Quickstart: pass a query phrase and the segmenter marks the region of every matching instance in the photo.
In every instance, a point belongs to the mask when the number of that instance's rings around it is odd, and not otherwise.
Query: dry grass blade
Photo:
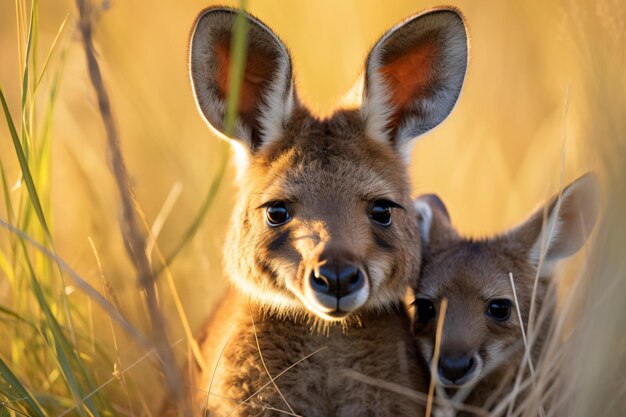
[[[431,377],[428,395],[428,400],[426,406],[425,416],[430,417],[432,411],[432,407],[435,391],[435,386],[437,382],[437,366],[439,359],[441,340],[443,328],[448,301],[444,297],[441,301],[439,316],[437,322],[436,336],[433,357],[431,363],[431,370],[430,368]]]
[[[557,226],[555,223],[551,224],[547,224],[547,211],[544,214],[544,227],[541,229],[546,231],[542,236],[540,251],[540,255],[533,285],[529,315],[527,326],[529,336],[533,334],[535,316],[536,302],[536,298],[540,274],[543,270],[548,248],[548,244],[553,238]],[[563,133],[561,153],[560,175],[559,182],[559,193],[555,207],[553,212],[559,214],[562,202],[562,195],[564,183],[565,164],[567,136],[566,124],[569,107],[570,89],[568,85],[565,95],[563,113]]]
[[[271,384],[287,372],[293,368],[307,359],[322,351],[328,347],[324,346],[300,359],[282,371],[270,380],[270,381],[263,385],[256,391],[243,401],[228,412],[224,417],[231,415],[238,409],[247,403],[265,388]]]
[[[523,359],[515,383],[514,392],[518,391],[526,362],[528,363],[533,387],[535,386],[535,371],[531,356],[531,347],[529,345],[519,304],[513,274],[509,273],[510,282],[512,289],[516,310],[525,350]],[[507,414],[507,416],[511,416],[515,402],[514,399],[510,404]],[[539,413],[542,417],[545,415],[543,407],[540,407]]]
[[[146,247],[145,251],[149,260],[151,258],[153,250],[155,246],[161,231],[166,221],[179,197],[183,188],[180,182],[176,182],[171,189],[153,223]]]
[[[428,402],[428,395],[392,382],[366,375],[352,369],[346,369],[342,371],[342,375],[372,386],[374,386],[393,392],[400,394],[412,399],[418,403],[425,404]]]
[[[117,374],[116,374],[103,383],[91,392],[81,399],[81,402],[74,405],[57,416],[62,417],[66,415],[75,409],[83,402],[94,395],[105,387],[112,382],[119,378]],[[147,358],[154,353],[154,349],[151,349],[134,362],[124,369],[117,372],[122,375],[128,372],[137,365],[144,361]]]
[[[268,369],[264,360],[257,334],[256,327],[253,316],[251,314],[251,319],[256,346],[258,351],[261,362],[266,373],[272,382],[272,384],[288,408],[293,415],[295,415],[295,412],[286,399],[273,378]]]
[[[192,240],[199,230],[202,223],[213,203],[218,193],[217,192],[227,171],[228,150],[225,146],[220,160],[220,164],[197,213],[184,233],[182,238],[171,252],[162,260],[162,264],[159,268],[155,268],[155,272],[156,276],[160,276],[168,268],[181,252]]]
[[[112,287],[110,283],[105,276],[97,249],[92,239],[89,236],[88,240],[98,268],[99,276],[103,286],[103,293],[106,300],[114,306],[117,310],[121,312],[119,302],[118,302]],[[122,355],[121,355],[117,336],[111,315],[108,313],[108,319],[115,353],[116,357],[114,365],[123,368]],[[130,394],[128,390],[128,384],[124,373],[120,373],[119,378],[120,382],[124,388],[129,407],[131,411],[131,415],[134,415],[132,402]]]
[[[204,408],[203,412],[206,414],[208,411],[208,404],[215,376],[224,353],[230,341],[230,336],[224,344],[218,356],[213,370],[211,376],[209,383],[207,394],[205,400]]]
[[[56,262],[62,270],[66,272],[77,286],[100,305],[107,312],[135,338],[137,342],[144,346],[148,346],[148,342],[143,334],[110,303],[95,289],[86,281],[82,278],[61,258],[29,236],[20,230],[0,219],[0,226],[8,230],[17,235],[22,239],[27,242],[45,255]]]
[[[302,416],[283,410],[268,406],[264,406],[263,409],[277,412],[278,413],[295,417],[302,417]]]
[[[76,0],[80,16],[79,25],[86,57],[89,76],[97,96],[98,106],[106,133],[109,164],[112,171],[120,198],[122,211],[121,222],[122,233],[127,252],[136,270],[138,282],[145,292],[156,350],[162,362],[169,394],[178,404],[183,416],[192,416],[190,406],[184,401],[182,378],[168,340],[165,320],[159,306],[157,297],[154,274],[149,260],[145,252],[146,242],[146,233],[138,217],[137,202],[131,186],[127,169],[122,154],[119,138],[108,95],[96,56],[92,35],[93,29],[92,25],[91,4],[89,0]]]
[[[10,406],[4,401],[0,401],[0,406],[3,406],[0,410],[0,417],[4,416],[4,409],[9,410],[14,413],[20,416],[32,417],[30,415]]]
[[[406,396],[421,404],[427,404],[429,397],[428,395],[403,386],[396,383],[372,377],[350,369],[348,369],[343,371],[343,375],[347,376],[358,381]],[[488,416],[487,412],[481,408],[465,404],[453,404],[460,411],[471,413],[477,416]],[[433,403],[444,405],[450,405],[448,401],[438,397],[433,397]]]

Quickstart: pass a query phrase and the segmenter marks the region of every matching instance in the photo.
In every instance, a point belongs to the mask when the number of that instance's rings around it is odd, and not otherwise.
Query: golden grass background
[[[467,235],[483,236],[502,231],[524,219],[539,204],[565,184],[589,170],[596,170],[602,178],[608,203],[606,223],[598,229],[597,272],[588,283],[605,297],[607,285],[613,290],[607,296],[626,295],[622,254],[626,244],[624,231],[626,136],[626,6],[621,0],[500,2],[476,0],[447,2],[462,9],[470,30],[470,65],[462,95],[453,114],[438,129],[420,138],[413,152],[410,169],[415,195],[435,191],[446,203],[456,226]],[[187,72],[187,43],[191,25],[199,10],[214,3],[196,0],[183,2],[106,1],[96,20],[96,47],[117,119],[123,150],[137,195],[149,224],[153,224],[169,195],[181,190],[159,236],[158,246],[166,254],[176,247],[207,192],[228,146],[211,135],[195,108]],[[146,311],[120,236],[118,198],[106,161],[105,138],[76,28],[77,14],[73,1],[50,0],[39,3],[39,49],[36,53],[42,61],[63,19],[69,14],[67,27],[59,41],[66,53],[53,58],[50,65],[61,70],[62,78],[53,115],[51,174],[39,180],[50,182],[48,209],[58,254],[98,289],[104,288],[90,239],[97,250],[104,275],[123,310],[141,328],[148,328]],[[249,11],[270,26],[290,48],[294,62],[298,90],[304,102],[321,115],[328,115],[339,97],[350,89],[361,70],[368,50],[383,32],[411,14],[441,3],[430,1],[318,0],[314,1],[250,0]],[[231,163],[205,219],[195,238],[173,262],[171,270],[192,329],[197,329],[225,286],[221,250],[232,206],[235,200],[234,169]],[[128,365],[145,353],[117,330],[117,355],[106,313],[90,303],[85,295],[77,290],[68,296],[91,322],[85,325],[93,342],[118,359],[93,364],[96,373],[106,380],[113,371],[113,362]],[[13,114],[19,114],[20,74],[15,1],[0,1],[0,83]],[[584,333],[588,358],[605,349],[617,355],[618,363],[626,366],[626,323],[611,320],[626,316],[624,307],[617,311],[602,304],[586,319],[595,333]],[[132,402],[144,409],[154,409],[160,395],[160,380],[144,376],[157,373],[149,358],[127,373],[134,385]],[[0,153],[12,186],[21,177],[5,124],[0,123]],[[184,337],[170,292],[162,277],[160,296],[176,341]],[[0,270],[0,304],[10,306],[17,297]],[[586,263],[584,253],[564,268],[574,277]],[[117,380],[103,389],[113,397],[125,398]],[[16,354],[15,347],[0,346],[0,354],[9,364]],[[9,231],[0,231],[0,250],[9,251]],[[602,361],[585,375],[601,377]],[[176,346],[181,358],[186,353],[185,342]],[[0,218],[8,218],[3,203]],[[219,3],[236,6],[238,2],[226,1]],[[583,403],[591,408],[592,397]],[[597,326],[610,320],[611,326]]]

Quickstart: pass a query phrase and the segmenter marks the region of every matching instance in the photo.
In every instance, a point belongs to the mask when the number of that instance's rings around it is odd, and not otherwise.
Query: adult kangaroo
[[[197,413],[225,416],[265,416],[300,415],[309,417],[386,416],[416,416],[422,407],[414,400],[368,383],[344,372],[350,370],[419,391],[426,377],[411,358],[415,356],[408,317],[401,303],[410,278],[419,273],[421,255],[417,218],[410,194],[407,164],[412,139],[441,123],[453,109],[461,90],[467,66],[467,38],[463,19],[455,9],[435,9],[412,17],[388,31],[375,45],[366,60],[363,103],[360,108],[338,110],[330,118],[318,119],[300,102],[294,88],[290,54],[276,35],[259,20],[247,14],[248,23],[246,63],[234,132],[227,137],[224,120],[229,85],[232,29],[238,11],[225,8],[210,8],[200,13],[192,33],[190,49],[190,73],[198,107],[210,127],[233,144],[237,155],[239,197],[234,212],[225,250],[225,265],[232,287],[208,320],[198,340],[206,367],[195,366],[189,385],[190,398]]]

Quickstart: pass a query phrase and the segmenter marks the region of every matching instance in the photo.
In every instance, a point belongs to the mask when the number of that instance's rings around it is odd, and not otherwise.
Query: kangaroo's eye
[[[494,299],[489,302],[487,310],[487,315],[494,319],[498,321],[505,321],[509,318],[511,313],[512,301],[508,299]]]
[[[419,298],[414,301],[414,305],[416,306],[417,312],[417,320],[421,323],[425,324],[428,323],[435,318],[436,314],[436,310],[434,305],[431,300],[425,299],[421,299]]]
[[[291,216],[284,203],[279,201],[270,204],[266,209],[266,219],[269,226],[275,227],[283,225],[287,223],[291,220]]]
[[[392,220],[391,215],[393,203],[389,201],[385,200],[375,200],[370,209],[369,215],[372,220],[379,225],[387,227],[387,226],[391,225]]]

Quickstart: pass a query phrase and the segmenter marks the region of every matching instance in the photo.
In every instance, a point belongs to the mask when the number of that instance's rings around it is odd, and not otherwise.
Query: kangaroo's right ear
[[[600,210],[600,187],[597,179],[594,174],[588,173],[567,186],[560,195],[556,195],[541,209],[532,215],[529,219],[508,234],[522,244],[527,254],[529,263],[534,267],[542,266],[540,274],[544,276],[552,275],[556,263],[561,259],[571,256],[581,248],[589,236],[594,226]]]
[[[452,8],[442,8],[424,12],[410,18],[388,31],[377,43],[369,54],[366,65],[364,99],[362,110],[366,124],[366,133],[372,138],[391,144],[407,158],[414,138],[437,126],[449,115],[458,99],[465,77],[468,59],[468,41],[464,22],[461,13]]]
[[[254,152],[264,145],[281,137],[286,123],[290,117],[296,102],[293,84],[291,59],[286,48],[276,35],[260,21],[246,14],[248,22],[247,41],[247,53],[234,131],[227,137],[244,144],[250,152]],[[225,118],[230,81],[232,35],[238,11],[225,8],[210,8],[200,13],[192,33],[190,48],[190,71],[195,97],[199,108],[208,124],[220,133],[225,135]]]
[[[449,214],[445,205],[437,195],[433,194],[426,194],[417,198],[414,203],[418,217],[418,222],[422,246],[432,250],[446,242],[459,236],[451,224]]]

